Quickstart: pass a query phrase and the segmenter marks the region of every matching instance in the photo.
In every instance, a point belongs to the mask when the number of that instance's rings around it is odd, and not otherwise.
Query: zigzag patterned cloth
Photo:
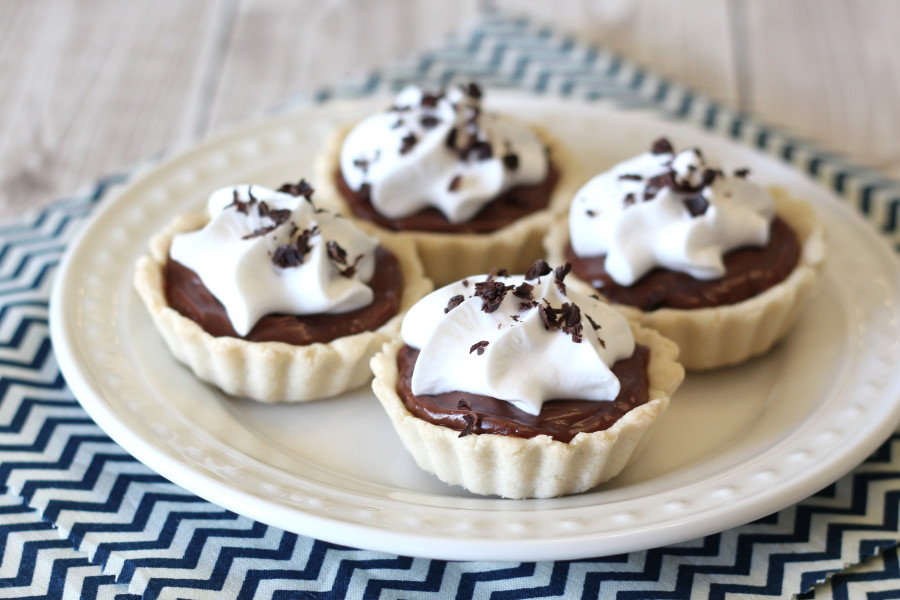
[[[94,424],[68,390],[55,361],[48,334],[48,298],[55,268],[72,234],[113,186],[128,182],[128,175],[105,178],[91,191],[61,201],[22,224],[0,228],[0,485],[0,598],[344,598],[713,598],[799,595],[805,598],[898,597],[900,586],[897,543],[900,538],[900,434],[895,434],[859,468],[809,499],[751,524],[674,546],[596,559],[537,563],[451,562],[403,557],[337,546],[266,526],[209,503],[163,479],[126,453]],[[442,84],[462,75],[488,85],[588,98],[613,98],[624,106],[652,107],[673,118],[688,120],[777,155],[836,191],[896,242],[900,185],[732,111],[595,48],[587,48],[521,20],[495,18],[413,62],[317,97],[359,96],[416,82]]]

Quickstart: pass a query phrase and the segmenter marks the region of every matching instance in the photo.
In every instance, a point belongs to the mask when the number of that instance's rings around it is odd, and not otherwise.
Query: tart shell
[[[484,234],[389,230],[367,220],[354,216],[334,181],[335,173],[339,171],[341,147],[352,126],[337,130],[331,137],[316,162],[317,203],[350,218],[361,228],[382,239],[389,237],[409,240],[414,244],[428,276],[439,287],[475,273],[486,273],[500,264],[511,272],[525,272],[534,261],[542,256],[542,240],[554,217],[565,212],[571,199],[584,180],[580,170],[562,145],[554,142],[542,129],[531,126],[549,149],[554,163],[559,170],[559,178],[552,193],[548,206],[493,232]]]
[[[201,228],[209,219],[204,212],[179,216],[150,241],[149,254],[139,258],[134,279],[135,287],[172,354],[194,372],[196,376],[229,394],[251,398],[263,402],[298,402],[330,397],[365,384],[372,376],[367,362],[383,344],[398,332],[403,315],[415,302],[434,287],[425,276],[412,244],[405,240],[385,240],[381,244],[397,256],[405,282],[398,313],[376,330],[342,337],[329,342],[300,346],[279,342],[252,342],[232,337],[215,337],[206,332],[196,323],[168,306],[165,295],[163,272],[172,238],[177,234]]]
[[[517,499],[553,497],[585,491],[619,474],[644,443],[654,424],[667,407],[671,396],[683,379],[684,371],[676,361],[678,350],[675,344],[651,330],[632,324],[637,342],[650,347],[649,379],[650,385],[648,402],[628,412],[607,430],[590,433],[580,433],[567,443],[557,441],[546,435],[528,438],[491,434],[472,434],[461,437],[458,431],[420,419],[407,410],[397,392],[398,373],[397,354],[404,343],[399,339],[389,343],[372,359],[373,390],[386,411],[403,443],[420,468],[435,475],[446,483],[460,486],[474,493]]]
[[[786,335],[798,316],[805,301],[811,293],[825,257],[824,232],[810,204],[790,197],[782,188],[769,188],[776,205],[776,212],[791,228],[799,238],[801,251],[798,263],[786,279],[758,295],[734,304],[689,310],[665,308],[647,312],[622,304],[612,304],[624,316],[656,330],[676,343],[680,349],[679,361],[689,370],[707,370],[737,364],[766,352]],[[561,264],[569,237],[567,218],[559,218],[550,229],[544,241],[546,253],[551,264]],[[587,282],[579,280],[572,272],[566,282],[579,285],[582,290],[596,292]]]

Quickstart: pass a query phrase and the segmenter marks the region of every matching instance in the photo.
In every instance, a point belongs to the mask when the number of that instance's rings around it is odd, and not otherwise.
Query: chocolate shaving
[[[653,198],[663,189],[667,187],[676,188],[675,175],[674,171],[670,171],[654,176],[648,180],[644,190],[644,200],[646,201]]]
[[[456,127],[452,127],[448,133],[445,142],[446,146],[449,148],[455,149],[457,140],[458,130]]]
[[[441,96],[429,93],[423,93],[420,104],[424,107],[432,108],[436,107],[437,103]]]
[[[496,271],[496,276],[498,277],[502,277],[506,278],[509,277],[509,273],[507,269],[503,268]]]
[[[335,241],[328,241],[326,245],[327,251],[330,259],[342,265],[346,265],[347,261],[346,259],[347,255],[346,251]]]
[[[707,211],[709,204],[700,194],[684,198],[682,202],[692,217],[695,218],[702,215]]]
[[[470,82],[467,86],[463,88],[466,94],[470,97],[474,99],[480,99],[482,96],[482,92],[479,86],[475,82]]]
[[[565,263],[564,265],[556,267],[555,272],[555,283],[560,293],[565,294],[566,292],[566,287],[564,283],[565,276],[571,271],[572,266],[571,263]]]
[[[362,254],[357,255],[352,264],[343,269],[338,269],[340,275],[347,278],[351,278],[357,273],[358,265],[364,255]]]
[[[294,267],[303,264],[305,257],[311,250],[310,239],[319,233],[318,226],[312,229],[306,229],[300,234],[295,242],[279,246],[274,252],[272,258],[273,263],[282,268]]]
[[[470,402],[464,399],[460,399],[458,402],[457,407],[458,410],[472,410],[472,407]]]
[[[473,415],[469,414],[463,414],[462,417],[466,424],[465,426],[458,436],[459,438],[464,437],[471,434],[474,427],[475,419]]]
[[[508,153],[503,156],[502,160],[505,167],[510,170],[513,171],[517,170],[519,166],[519,158],[517,154],[513,153]]]
[[[593,319],[589,314],[585,314],[586,317],[593,329],[595,331],[601,328],[601,326],[593,320]]]
[[[364,173],[368,173],[367,172],[369,165],[369,160],[358,158],[353,160],[352,164]]]
[[[509,286],[505,285],[501,282],[490,280],[482,282],[475,283],[475,295],[482,299],[482,310],[487,313],[495,312],[503,300],[506,294],[514,286]]]
[[[674,153],[674,149],[673,147],[667,138],[662,137],[654,141],[651,147],[651,152],[654,154],[659,154]]]
[[[469,354],[476,351],[478,356],[483,355],[486,347],[490,344],[485,339],[474,344],[470,347]]]
[[[518,286],[514,288],[513,293],[514,296],[528,302],[534,301],[533,289],[535,287],[525,281]]]
[[[440,124],[441,120],[439,118],[432,115],[424,115],[420,120],[421,125],[426,128],[433,128]]]
[[[636,197],[634,193],[627,193],[623,201],[624,206],[628,206],[633,205],[636,201]]]
[[[493,155],[493,150],[491,146],[488,142],[481,140],[475,140],[466,150],[464,158],[468,159],[469,155],[474,153],[477,160],[482,161],[490,159]]]
[[[260,217],[265,217],[271,219],[274,223],[276,227],[288,221],[291,215],[291,211],[288,209],[271,209],[267,203],[263,201],[264,202],[259,202],[257,209]]]
[[[546,305],[537,305],[538,313],[547,330],[558,327],[558,322],[556,312],[550,307],[549,303],[545,300]]]
[[[751,169],[747,168],[740,168],[742,169],[737,169],[733,172],[733,176],[735,177],[742,178],[746,178],[749,174]]]
[[[405,154],[409,152],[414,148],[418,141],[417,137],[413,133],[409,133],[401,139],[401,143],[400,154]]]
[[[310,201],[314,192],[314,188],[304,179],[301,179],[297,184],[290,183],[286,183],[279,187],[277,191],[287,193],[294,196],[302,196]]]
[[[247,240],[262,236],[274,230],[277,226],[273,225],[258,228],[250,233],[245,235],[240,238],[243,240]]]
[[[578,306],[573,303],[566,303],[560,308],[562,319],[560,322],[560,327],[561,331],[571,336],[573,342],[578,343],[582,343],[582,334],[583,326],[581,320],[581,312]]]
[[[588,209],[584,211],[587,216],[592,218],[596,216],[596,212],[594,210]]]
[[[460,187],[463,178],[459,175],[454,176],[449,185],[448,188],[449,191],[457,191]]]
[[[391,129],[398,129],[404,125],[404,120],[400,118],[399,118],[391,125]]]
[[[643,179],[642,175],[636,174],[623,174],[619,176],[619,179],[623,180],[638,181],[642,181]]]
[[[445,314],[449,312],[461,304],[465,299],[463,295],[456,295],[451,297],[448,303],[444,310]]]
[[[228,207],[234,206],[239,213],[245,214],[249,214],[249,207],[255,203],[255,199],[251,195],[250,200],[245,202],[240,200],[236,188],[233,192],[233,201]]]
[[[466,278],[465,278],[461,280],[461,284],[462,283],[464,287],[468,287],[469,283],[468,279]]]
[[[531,266],[526,273],[525,278],[526,280],[536,279],[552,272],[551,267],[542,259],[537,259]]]

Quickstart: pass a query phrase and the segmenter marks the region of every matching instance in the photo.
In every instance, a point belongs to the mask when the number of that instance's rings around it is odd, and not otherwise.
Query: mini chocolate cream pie
[[[387,344],[372,360],[373,388],[404,444],[419,466],[444,481],[475,493],[513,498],[546,498],[585,491],[618,474],[632,458],[682,380],[684,371],[676,361],[678,347],[652,330],[632,324],[605,303],[567,287],[568,264],[554,270],[539,260],[523,275],[508,275],[506,271],[468,277],[430,293],[408,311],[401,328],[401,338]]]
[[[739,169],[730,174],[708,166],[700,149],[690,149],[677,153],[664,137],[653,144],[651,151],[628,160],[593,178],[574,196],[568,220],[558,219],[544,241],[549,259],[570,261],[577,282],[590,285],[626,316],[658,331],[680,345],[680,360],[687,369],[700,370],[734,365],[765,352],[786,335],[812,288],[824,258],[823,231],[808,203],[793,199],[781,188],[764,189],[748,180],[749,169]]]
[[[329,397],[363,384],[372,376],[367,363],[379,347],[397,333],[404,312],[431,289],[411,244],[403,240],[380,241],[364,233],[347,220],[315,206],[311,199],[313,189],[304,181],[274,189],[242,185],[222,189],[210,195],[205,212],[179,216],[151,240],[150,253],[138,261],[134,284],[171,352],[200,378],[228,393],[266,402],[294,402]]]
[[[472,272],[484,272],[497,263],[522,271],[542,254],[541,241],[553,216],[564,213],[570,198],[583,180],[559,144],[549,142],[545,133],[524,122],[482,110],[482,90],[473,83],[433,94],[414,87],[401,91],[388,111],[370,116],[354,126],[335,133],[316,165],[323,202],[332,202],[369,230],[414,241],[428,276],[441,286]]]

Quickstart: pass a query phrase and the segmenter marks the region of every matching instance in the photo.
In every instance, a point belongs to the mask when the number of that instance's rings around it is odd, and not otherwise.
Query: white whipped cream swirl
[[[434,291],[412,307],[403,320],[401,334],[405,343],[420,350],[411,382],[413,394],[435,394],[457,391],[490,396],[507,401],[529,414],[538,414],[544,401],[554,399],[615,400],[621,385],[610,368],[616,361],[633,355],[635,342],[627,321],[607,304],[558,284],[555,272],[529,279],[522,275],[490,277],[486,275],[473,276]],[[503,289],[501,301],[495,297]]]
[[[453,224],[469,221],[482,207],[513,186],[538,184],[546,178],[549,166],[545,148],[540,140],[524,123],[482,112],[480,89],[473,84],[437,94],[431,94],[415,87],[406,88],[397,96],[392,110],[368,117],[353,128],[344,141],[340,158],[341,174],[351,190],[358,191],[364,184],[369,186],[371,202],[379,213],[388,218],[403,218],[429,207],[436,207]]]
[[[774,199],[761,187],[746,180],[746,172],[738,171],[732,176],[708,166],[700,150],[690,149],[675,154],[667,140],[659,140],[652,151],[634,157],[593,178],[578,191],[570,208],[569,223],[572,249],[580,258],[606,255],[605,268],[614,281],[621,285],[630,286],[655,266],[686,273],[695,278],[706,280],[722,277],[725,273],[723,255],[731,250],[746,246],[762,246],[768,243],[771,222],[775,214]]]
[[[377,239],[363,233],[349,221],[315,207],[307,197],[276,191],[260,186],[237,185],[213,192],[206,205],[211,219],[201,230],[175,235],[170,248],[171,258],[194,271],[209,290],[224,306],[232,326],[239,335],[246,335],[261,317],[275,313],[297,315],[347,312],[371,304],[374,292],[366,284],[374,274]]]

